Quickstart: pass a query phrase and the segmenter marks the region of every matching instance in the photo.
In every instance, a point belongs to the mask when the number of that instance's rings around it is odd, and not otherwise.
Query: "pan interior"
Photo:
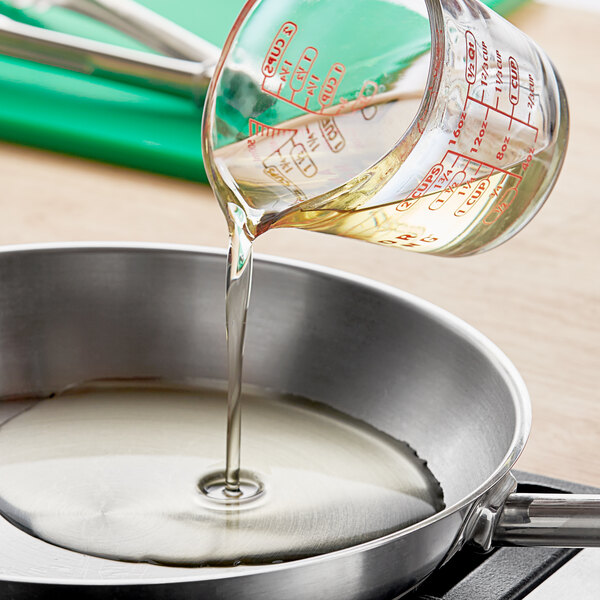
[[[528,423],[527,395],[500,353],[461,322],[427,304],[380,286],[316,269],[274,261],[257,260],[248,327],[245,379],[248,384],[311,399],[363,422],[415,449],[442,486],[447,506],[463,501],[500,469],[508,469],[520,450]],[[226,380],[225,360],[223,284],[225,257],[220,253],[163,247],[51,247],[0,252],[0,397],[43,397],[72,383],[99,379],[148,378],[176,381],[202,378]]]
[[[5,403],[15,414],[0,427],[0,512],[23,529],[48,542],[86,554],[128,561],[187,566],[232,566],[242,564],[267,564],[322,554],[374,539],[422,520],[443,508],[441,488],[410,446],[322,404],[254,389],[244,395],[243,441],[245,471],[241,480],[258,483],[260,495],[241,499],[203,495],[199,489],[208,475],[222,470],[226,405],[224,386],[185,387],[138,381],[88,383],[43,400]]]

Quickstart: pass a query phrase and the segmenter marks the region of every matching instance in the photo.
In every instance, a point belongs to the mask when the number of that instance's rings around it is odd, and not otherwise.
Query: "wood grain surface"
[[[534,423],[529,443],[519,463],[519,468],[600,486],[600,290],[599,195],[593,179],[599,174],[597,143],[600,138],[600,69],[600,13],[531,3],[513,15],[512,21],[534,38],[550,55],[563,78],[570,102],[572,123],[570,145],[563,172],[546,206],[527,228],[514,239],[490,253],[464,259],[445,259],[418,255],[356,241],[300,231],[282,230],[265,235],[256,243],[257,251],[323,264],[392,284],[446,308],[482,331],[506,352],[521,372],[529,388],[534,406]],[[225,247],[226,224],[208,187],[42,151],[5,144],[0,146],[0,180],[3,186],[0,201],[0,244],[85,240],[116,240],[185,243]]]

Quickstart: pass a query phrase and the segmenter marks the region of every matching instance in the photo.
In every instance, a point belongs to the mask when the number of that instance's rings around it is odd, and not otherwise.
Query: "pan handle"
[[[497,520],[493,535],[492,545],[511,546],[583,547],[600,547],[600,495],[586,494],[536,494],[512,493],[507,498]]]

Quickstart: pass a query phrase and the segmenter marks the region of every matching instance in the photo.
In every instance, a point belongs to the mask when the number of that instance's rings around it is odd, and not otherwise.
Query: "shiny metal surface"
[[[217,47],[164,17],[133,0],[12,0],[12,4],[22,8],[33,7],[43,10],[53,5],[79,13],[104,23],[118,30],[167,56],[200,62],[216,63],[221,52]]]
[[[441,309],[389,287],[324,269],[286,261],[258,259],[249,316],[245,378],[248,383],[302,395],[328,404],[410,443],[427,462],[445,490],[447,509],[415,526],[359,546],[321,556],[278,565],[214,569],[184,569],[116,562],[73,553],[33,538],[4,521],[0,521],[0,595],[10,589],[12,599],[39,597],[42,593],[75,594],[99,597],[159,597],[167,592],[169,599],[241,595],[245,598],[394,598],[434,571],[463,531],[474,506],[493,485],[503,482],[523,446],[530,422],[528,396],[518,373],[502,353],[478,332]],[[46,395],[73,382],[106,377],[159,377],[177,380],[196,377],[225,378],[226,369],[224,325],[225,254],[181,247],[98,244],[6,248],[0,251],[0,392],[2,396]]]
[[[600,547],[600,495],[570,494],[512,494],[507,498],[497,524],[493,537],[494,545],[578,547]]]
[[[197,100],[204,97],[214,66],[212,60],[203,63],[138,51],[20,23],[2,15],[0,19],[0,53],[17,58],[38,62],[65,69],[157,90]]]

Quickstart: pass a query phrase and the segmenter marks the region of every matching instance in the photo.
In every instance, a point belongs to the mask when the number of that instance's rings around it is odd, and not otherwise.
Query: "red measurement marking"
[[[519,79],[519,69],[517,61],[511,56],[509,60],[510,90],[509,97],[510,102],[515,106],[519,101],[520,80]]]
[[[305,197],[303,193],[290,178],[298,172],[305,177],[310,178],[317,174],[318,169],[309,154],[304,144],[295,142],[294,136],[291,136],[269,155],[263,161],[264,172],[270,177],[282,185],[286,187],[299,198]]]
[[[422,237],[415,242],[410,240],[416,240],[418,237],[418,235],[413,233],[405,233],[397,236],[392,240],[379,240],[379,243],[388,245],[397,244],[397,240],[408,242],[409,243],[399,244],[404,247],[418,247],[422,244],[419,243],[431,243],[439,240],[439,238],[429,235]]]
[[[465,35],[466,47],[465,77],[465,79],[470,84],[474,84],[476,79],[477,69],[477,43],[475,37],[471,31],[466,31]]]
[[[290,88],[296,92],[300,92],[303,88],[308,78],[310,72],[318,55],[317,49],[313,47],[307,47],[304,51],[293,72],[290,83]]]
[[[518,118],[513,116],[513,115],[500,110],[496,107],[493,107],[485,103],[478,99],[468,95],[467,99],[477,103],[498,113],[522,124],[529,127],[537,132],[538,128]],[[498,99],[497,102],[498,105]]]
[[[518,191],[517,186],[506,190],[496,205],[491,209],[483,220],[483,224],[490,225],[497,221],[500,216],[508,209],[514,200]]]
[[[487,167],[493,171],[496,171],[504,173],[517,179],[520,181],[522,177],[514,174],[497,166],[486,163],[482,161],[471,158],[463,154],[454,151],[448,150],[445,155],[450,154],[456,155],[463,158],[467,160],[467,163],[471,162]]]
[[[364,108],[378,91],[378,83],[368,80],[364,82],[362,87],[357,97],[353,102],[352,110],[356,110]]]
[[[330,69],[326,77],[319,93],[318,99],[319,103],[323,109],[331,105],[334,99],[335,95],[344,76],[346,69],[344,65],[340,63],[334,63]]]
[[[413,206],[421,196],[423,196],[436,181],[444,171],[443,165],[439,163],[432,167],[424,178],[411,194],[409,199],[403,201],[396,205],[396,210],[400,212],[407,210]]]
[[[497,197],[503,186],[508,177],[508,173],[504,173],[501,178],[496,184],[494,189],[490,193],[490,198],[492,198],[493,199]],[[519,183],[516,183],[518,184],[514,187],[518,187]]]
[[[319,129],[328,146],[332,152],[337,153],[344,149],[346,143],[344,138],[333,117],[329,117],[319,121]]]
[[[475,188],[468,197],[459,208],[455,211],[454,215],[458,217],[465,215],[472,207],[484,194],[487,190],[490,185],[490,179],[483,179],[477,184]]]
[[[248,124],[249,122],[249,136],[257,136],[274,137],[281,134],[285,133],[289,133],[293,135],[297,134],[297,129],[289,129],[270,126],[250,118]]]
[[[417,199],[426,193],[426,192],[435,182],[443,172],[444,169],[442,164],[438,163],[432,167],[424,178],[411,195],[411,198]]]
[[[467,168],[471,162],[478,166],[475,174],[479,173],[482,166],[490,170],[485,179],[487,181],[486,190],[489,183],[489,178],[496,172],[504,174],[504,179],[508,176],[513,177],[516,181],[514,189],[518,188],[523,177],[498,167],[454,151],[448,150],[440,162],[432,166],[427,174],[406,200],[399,202],[395,209],[400,212],[410,209],[422,197],[431,193],[433,188],[441,188],[452,173],[452,166],[447,170],[444,176],[444,164],[452,160],[451,155],[456,157],[452,165],[453,167],[460,157],[466,161],[450,182],[433,200],[429,206],[430,210],[436,210],[445,204],[454,193],[469,198],[473,190],[476,190],[480,182],[476,181],[473,176],[467,181]],[[481,189],[481,195],[485,191]]]
[[[287,82],[291,69],[293,65],[288,59],[284,59],[280,66],[279,75],[281,82]]]
[[[471,88],[471,84],[469,84],[467,91],[467,95],[465,101],[462,112],[465,113],[467,109],[467,105],[470,98],[471,98],[470,94]]]
[[[522,165],[522,169],[525,171],[529,166],[532,160],[533,160],[535,149],[534,147],[531,147],[526,158],[523,162]]]
[[[482,56],[481,73],[480,77],[482,86],[487,86],[489,79],[489,54],[488,49],[486,43],[482,39],[481,44]],[[482,98],[483,100],[483,93]]]
[[[429,206],[429,209],[433,211],[442,207],[454,194],[458,188],[466,179],[466,171],[459,171],[454,175],[447,188],[440,193]]]
[[[318,83],[320,80],[315,74],[311,75],[308,81],[307,90],[306,92],[307,96],[307,101],[311,97],[315,95],[317,87],[318,87]]]
[[[303,104],[298,103],[292,99],[295,92],[292,92],[292,97],[288,98],[281,94],[281,85],[277,91],[270,90],[264,87],[264,82],[263,85],[262,90],[266,93],[287,103],[305,112],[310,114],[321,115],[322,113],[320,110],[318,111],[307,108],[310,101],[310,96],[305,99]]]
[[[273,77],[276,73],[282,58],[289,44],[297,31],[298,27],[294,22],[288,21],[281,26],[268,51],[263,62],[261,70],[264,76],[268,78]]]
[[[276,182],[285,187],[296,196],[298,200],[305,201],[306,197],[304,193],[289,179],[275,166],[265,166],[263,170],[265,174]]]
[[[302,144],[294,144],[292,149],[290,155],[296,166],[302,173],[305,176],[309,178],[314,176],[318,171],[318,169],[313,161],[308,154],[304,145]]]

